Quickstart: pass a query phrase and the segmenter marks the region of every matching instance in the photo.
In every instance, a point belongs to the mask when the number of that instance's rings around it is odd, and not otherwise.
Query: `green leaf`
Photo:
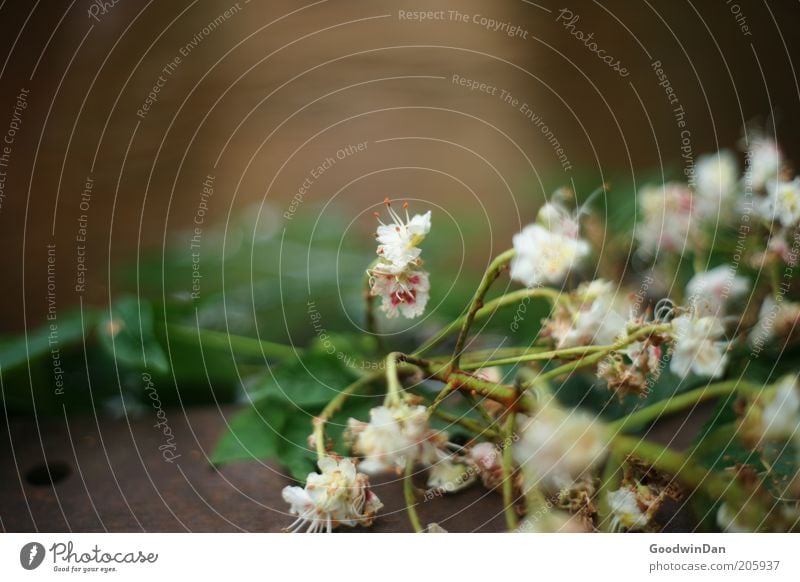
[[[278,407],[265,407],[261,410],[254,407],[249,407],[239,413],[231,420],[225,433],[217,443],[211,457],[212,463],[224,463],[237,460],[269,458],[277,458],[279,451],[279,435],[285,425],[287,414]]]
[[[49,354],[53,346],[63,349],[71,345],[79,344],[83,341],[84,329],[91,330],[98,316],[94,310],[84,310],[82,320],[80,311],[71,311],[59,316],[54,321],[49,321],[27,334],[12,338],[4,339],[0,344],[0,368],[4,374]],[[51,338],[56,340],[58,344],[50,344]]]
[[[148,301],[131,296],[124,296],[111,306],[110,313],[101,320],[98,326],[98,335],[104,348],[121,366],[137,370],[150,370],[156,373],[165,374],[169,372],[170,368],[166,354],[156,338],[154,331],[153,308]]]
[[[316,351],[298,360],[286,362],[274,367],[250,394],[252,403],[232,420],[230,428],[218,443],[212,454],[212,462],[223,463],[240,460],[261,459],[275,460],[283,464],[295,479],[303,482],[315,466],[315,453],[309,446],[308,437],[312,432],[312,420],[337,393],[354,379],[354,373],[334,354]],[[357,394],[350,397],[326,426],[326,433],[337,445],[337,451],[345,455],[341,437],[349,416],[366,419],[369,409],[376,405],[375,399]]]

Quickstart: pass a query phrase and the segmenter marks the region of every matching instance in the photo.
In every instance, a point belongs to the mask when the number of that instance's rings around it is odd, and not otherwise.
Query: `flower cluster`
[[[386,471],[402,472],[409,462],[432,465],[447,457],[445,450],[447,443],[447,433],[435,431],[429,426],[427,410],[425,406],[402,402],[373,408],[370,412],[370,422],[363,422],[353,418],[349,420],[346,438],[352,445],[353,451],[364,458],[360,466],[367,473],[374,474]]]
[[[413,471],[421,467],[428,471],[426,499],[480,482],[503,499],[509,531],[659,531],[662,512],[694,490],[712,499],[722,531],[787,530],[795,528],[800,504],[783,501],[800,497],[800,469],[776,475],[800,450],[800,385],[797,371],[777,363],[769,374],[743,360],[741,351],[751,349],[753,359],[766,344],[786,351],[797,348],[794,331],[800,321],[800,303],[791,277],[800,249],[800,178],[793,178],[775,141],[759,137],[750,141],[743,175],[732,151],[700,156],[686,181],[643,187],[638,193],[642,219],[633,232],[639,250],[627,248],[617,262],[600,260],[591,279],[581,265],[607,238],[611,253],[623,246],[608,232],[600,242],[591,214],[584,221],[587,239],[581,238],[582,211],[567,210],[565,189],[539,210],[536,220],[513,237],[513,250],[502,253],[491,264],[461,318],[445,326],[413,352],[391,352],[386,359],[387,400],[370,411],[368,421],[350,418],[344,436],[356,461],[330,457],[318,424],[314,434],[321,472],[309,475],[305,487],[286,487],[283,495],[297,519],[290,530],[317,531],[371,523],[381,503],[369,488],[367,474],[403,473],[405,498],[413,527],[424,530],[414,508]],[[378,258],[369,270],[370,296],[381,298],[380,309],[389,317],[422,315],[429,298],[429,275],[422,267],[420,244],[430,232],[431,213],[402,217],[385,201],[391,221],[377,228]],[[725,423],[708,423],[689,454],[648,441],[644,428],[712,397],[719,398]],[[512,345],[480,333],[474,323],[512,304],[523,314],[529,301],[550,302],[539,333]],[[511,279],[526,286],[496,298],[488,289],[508,268]],[[341,408],[353,390],[346,390],[316,419],[322,424]],[[376,374],[365,374],[349,388],[372,389],[384,373],[375,366]],[[453,442],[430,423],[433,414],[452,423]],[[767,458],[776,443],[788,451],[777,461]],[[733,441],[738,450],[716,450],[719,444]],[[722,468],[737,469],[733,479]],[[443,531],[434,523],[426,531]],[[415,378],[404,387],[400,379]],[[440,382],[439,395],[430,392]]]
[[[380,223],[376,235],[379,244],[377,250],[378,258],[374,266],[368,272],[370,283],[370,295],[381,298],[381,310],[391,319],[401,314],[407,318],[415,318],[423,313],[429,298],[430,285],[428,272],[422,269],[421,250],[418,246],[429,232],[431,227],[431,211],[421,215],[408,216],[408,203],[404,204],[405,218],[401,217],[392,207],[388,198],[384,201],[390,217],[390,223],[382,223],[379,213],[375,213]]]
[[[304,530],[310,532],[331,531],[341,525],[350,527],[371,525],[376,514],[383,506],[377,496],[370,490],[368,476],[357,472],[355,464],[349,459],[338,460],[331,457],[324,457],[317,462],[321,473],[309,473],[305,487],[289,486],[283,488],[282,497],[290,506],[290,513],[298,517],[286,530],[293,532]]]

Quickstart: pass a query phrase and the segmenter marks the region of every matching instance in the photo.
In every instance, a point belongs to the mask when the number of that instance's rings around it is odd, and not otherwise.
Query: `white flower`
[[[729,265],[725,264],[706,272],[695,274],[689,282],[686,289],[690,304],[698,314],[711,315],[721,315],[725,304],[728,299],[734,299],[745,294],[750,288],[748,279],[736,275],[734,268]]]
[[[738,175],[738,168],[734,155],[728,151],[721,151],[714,154],[699,156],[694,171],[694,179],[695,189],[698,195],[695,201],[695,209],[700,220],[709,220],[726,213],[726,205],[722,202],[731,195],[737,188]]]
[[[608,345],[613,343],[617,337],[624,333],[630,308],[629,302],[615,292],[614,287],[609,281],[597,280],[581,286],[574,295],[580,303],[578,308],[573,310],[565,309],[559,312],[549,327],[550,334],[556,340],[558,349],[586,345]]]
[[[555,490],[572,485],[574,481],[591,470],[604,459],[607,450],[608,440],[605,426],[594,417],[577,410],[566,412],[550,402],[538,410],[530,419],[520,415],[520,439],[512,447],[513,458],[523,471],[523,478],[527,487],[535,486],[541,483],[546,489]]]
[[[370,490],[367,476],[357,472],[354,463],[348,459],[337,460],[331,457],[324,457],[317,462],[322,473],[309,473],[305,487],[288,486],[284,488],[282,494],[284,501],[290,504],[290,513],[299,517],[286,530],[296,532],[307,526],[306,532],[330,531],[341,525],[352,527],[358,525],[369,526],[373,522],[375,514],[383,505],[375,494]]]
[[[752,140],[747,153],[747,168],[744,179],[746,189],[762,190],[768,182],[776,179],[780,173],[783,165],[782,154],[778,145],[774,140],[761,137],[757,137]]]
[[[454,463],[448,459],[444,459],[437,462],[430,467],[427,483],[428,488],[451,493],[464,489],[473,483],[476,477],[475,470],[462,463]]]
[[[544,284],[560,283],[572,269],[580,264],[590,254],[590,248],[587,242],[579,238],[579,225],[577,219],[569,214],[563,207],[554,203],[548,203],[540,210],[537,218],[538,222],[527,226],[513,237],[513,244],[516,254],[511,263],[510,276],[527,287],[535,287]]]
[[[623,487],[615,491],[608,492],[608,503],[612,515],[611,529],[616,530],[623,528],[629,531],[636,531],[645,528],[649,522],[649,518],[645,512],[640,508],[636,492],[627,487]]]
[[[760,309],[758,321],[750,333],[749,342],[753,348],[762,348],[764,343],[776,337],[781,338],[785,337],[791,333],[797,325],[800,318],[800,304],[783,300],[776,302],[772,295],[765,298]]]
[[[372,296],[379,296],[382,300],[380,309],[386,314],[387,318],[394,318],[400,314],[409,319],[417,317],[423,313],[429,299],[430,285],[428,273],[421,269],[413,270],[409,269],[398,274],[384,272],[380,265],[370,271],[370,292]]]
[[[720,320],[714,316],[697,317],[693,315],[686,314],[676,317],[672,322],[672,331],[674,343],[670,368],[673,373],[685,379],[692,370],[696,375],[715,378],[722,375],[727,361],[726,343],[720,340],[724,334],[724,329]]]
[[[752,533],[751,529],[740,524],[737,520],[737,516],[726,503],[722,503],[718,509],[716,518],[717,524],[724,533]]]
[[[797,378],[793,376],[788,376],[781,381],[771,400],[764,406],[761,416],[761,436],[768,439],[791,438],[800,436],[800,390],[797,385]]]
[[[412,266],[420,264],[419,257],[421,251],[418,246],[429,232],[431,227],[431,212],[429,211],[422,215],[409,216],[407,209],[408,205],[404,203],[405,221],[392,207],[388,197],[385,201],[391,220],[388,224],[381,223],[377,230],[376,237],[379,243],[377,252],[383,261],[382,271],[397,274]],[[381,217],[376,212],[379,222]]]
[[[791,181],[786,181],[770,182],[767,187],[768,195],[764,202],[762,209],[763,216],[769,220],[777,220],[785,227],[790,227],[796,224],[800,219],[800,176]]]
[[[351,418],[348,423],[348,437],[352,442],[353,450],[364,458],[360,465],[361,469],[370,474],[393,470],[399,472],[404,470],[409,459],[416,463],[431,465],[447,456],[444,451],[447,441],[446,433],[434,431],[429,425],[427,410],[424,406],[414,406],[404,403],[394,405],[375,407],[370,412],[370,421],[367,423]]]
[[[636,226],[635,234],[641,251],[648,256],[652,256],[659,252],[680,252],[688,245],[692,223],[693,198],[692,191],[683,183],[671,182],[660,186],[646,186],[639,191],[638,195],[643,221]]]

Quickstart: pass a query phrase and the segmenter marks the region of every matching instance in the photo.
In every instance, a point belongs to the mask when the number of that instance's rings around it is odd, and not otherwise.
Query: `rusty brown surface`
[[[118,420],[71,419],[68,426],[63,419],[25,420],[12,420],[8,431],[4,426],[0,443],[0,515],[3,531],[147,532],[277,532],[292,521],[280,491],[292,482],[274,463],[240,462],[216,469],[209,464],[207,455],[224,428],[223,419],[234,410],[196,409],[185,415],[178,410],[168,412],[179,456],[173,463],[166,462],[158,449],[164,441],[150,419]],[[476,485],[455,495],[426,502],[420,497],[419,513],[424,522],[437,522],[450,531],[501,531],[504,527],[500,496]],[[385,505],[371,532],[409,532],[401,483],[392,477],[377,480],[374,488]],[[31,481],[46,480],[45,462],[53,468],[53,477],[66,464],[70,473],[53,484],[35,485]]]
[[[64,419],[13,419],[0,438],[0,517],[3,531],[147,532],[277,532],[292,521],[280,494],[283,487],[293,482],[274,464],[254,461],[231,464],[218,469],[211,466],[207,456],[224,429],[224,419],[231,416],[233,406],[219,410],[211,408],[193,410],[186,414],[179,410],[167,411],[179,457],[173,463],[167,462],[159,451],[164,439],[149,418],[126,420],[78,418],[65,423]],[[418,509],[423,524],[435,522],[452,532],[494,532],[506,529],[500,496],[476,485],[466,490],[426,502],[420,494]],[[387,477],[374,481],[376,491],[385,506],[370,532],[410,532],[400,481]],[[699,408],[687,418],[674,418],[655,427],[646,437],[679,449],[687,446],[693,433],[710,409],[710,405]],[[52,468],[55,482],[36,485],[30,481],[48,481],[45,463]],[[679,529],[692,529],[684,518],[669,525]],[[70,472],[59,481],[57,472],[66,466]],[[422,487],[422,474],[416,482]]]

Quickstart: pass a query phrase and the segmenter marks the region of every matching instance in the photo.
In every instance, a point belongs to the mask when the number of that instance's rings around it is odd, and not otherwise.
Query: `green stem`
[[[599,350],[584,358],[567,363],[537,377],[533,382],[542,382],[574,371],[583,367],[595,364],[611,353],[623,348],[637,340],[646,336],[663,331],[667,331],[671,328],[670,324],[653,324],[642,328],[627,336],[614,344],[603,347]]]
[[[423,530],[416,509],[416,502],[414,494],[414,488],[412,478],[414,463],[413,458],[409,457],[406,465],[403,482],[403,488],[407,511],[410,522],[415,533],[421,533]]]
[[[549,360],[559,358],[565,358],[573,356],[580,356],[594,353],[609,349],[609,346],[577,346],[579,347],[566,348],[548,351],[541,351],[510,357],[465,364],[460,368],[463,370],[475,369],[484,367],[504,365],[510,365],[532,361]]]
[[[380,377],[381,373],[380,372],[360,378],[345,388],[334,397],[313,420],[313,435],[316,446],[317,457],[320,459],[327,455],[327,451],[325,445],[324,428],[326,423],[340,410],[347,398],[376,379]]]
[[[462,352],[469,334],[469,330],[477,312],[484,306],[483,301],[492,284],[500,275],[502,271],[517,253],[514,249],[509,249],[496,257],[490,264],[484,274],[480,284],[475,294],[472,299],[457,339],[452,358],[452,369],[458,369]]]
[[[502,452],[502,488],[505,518],[508,530],[513,532],[518,526],[518,518],[515,507],[514,498],[513,465],[512,467],[512,448],[510,445],[513,439],[515,422],[515,414],[512,410],[508,415],[504,430],[504,437],[503,442],[505,445]]]
[[[709,385],[654,403],[609,424],[609,428],[613,432],[635,431],[657,420],[661,417],[684,409],[707,400],[732,393],[737,391],[751,393],[755,391],[760,391],[761,387],[755,384],[738,379]]]
[[[376,338],[379,350],[382,351],[382,341],[381,337],[378,333],[377,320],[374,308],[374,297],[371,292],[370,282],[371,278],[370,271],[374,268],[378,261],[377,259],[371,263],[364,276],[364,286],[365,314],[365,322],[367,332]]]
[[[611,518],[612,520],[611,509],[608,500],[608,494],[613,491],[619,488],[623,476],[623,472],[622,468],[626,458],[616,450],[612,450],[606,463],[601,479],[601,485],[597,493],[598,505],[598,526],[602,531],[611,532]]]
[[[544,297],[549,298],[553,304],[559,300],[560,296],[559,292],[553,289],[547,288],[535,288],[518,290],[501,296],[488,302],[474,314],[473,322],[480,320],[492,315],[501,308],[513,304],[518,303],[526,299],[538,297]],[[466,315],[458,318],[443,328],[434,336],[428,340],[419,348],[412,354],[418,356],[423,354],[440,343],[452,333],[461,328],[466,320]]]
[[[167,324],[167,333],[172,336],[177,336],[192,340],[199,339],[203,347],[213,347],[240,352],[246,355],[262,358],[266,356],[283,359],[302,354],[302,349],[273,342],[211,330],[177,324]]]
[[[740,486],[737,482],[705,468],[690,460],[687,456],[660,446],[654,443],[633,437],[623,436],[616,436],[612,442],[612,450],[625,457],[634,456],[652,466],[673,476],[691,489],[704,490],[714,499],[723,499],[731,503],[732,508],[744,511],[748,516],[761,512],[761,516],[766,515],[764,509],[755,500],[751,500],[751,495]]]
[[[434,378],[446,383],[452,382],[458,390],[471,391],[501,403],[508,409],[517,409],[523,412],[532,412],[536,407],[536,401],[531,395],[526,393],[520,395],[514,386],[503,384],[496,384],[462,372],[452,372],[446,367],[435,369],[431,366],[426,366],[426,371]]]
[[[458,389],[457,385],[451,382],[448,382],[437,395],[432,403],[428,409],[429,416],[435,412],[443,400],[450,394]]]
[[[386,359],[386,369],[387,387],[386,404],[399,404],[401,401],[401,393],[402,389],[397,372],[397,362],[398,358],[402,358],[403,354],[399,352],[391,352]]]
[[[485,427],[473,419],[453,414],[437,409],[432,413],[436,416],[447,422],[459,425],[479,436],[482,436],[491,439],[499,438],[500,434],[492,429]]]

